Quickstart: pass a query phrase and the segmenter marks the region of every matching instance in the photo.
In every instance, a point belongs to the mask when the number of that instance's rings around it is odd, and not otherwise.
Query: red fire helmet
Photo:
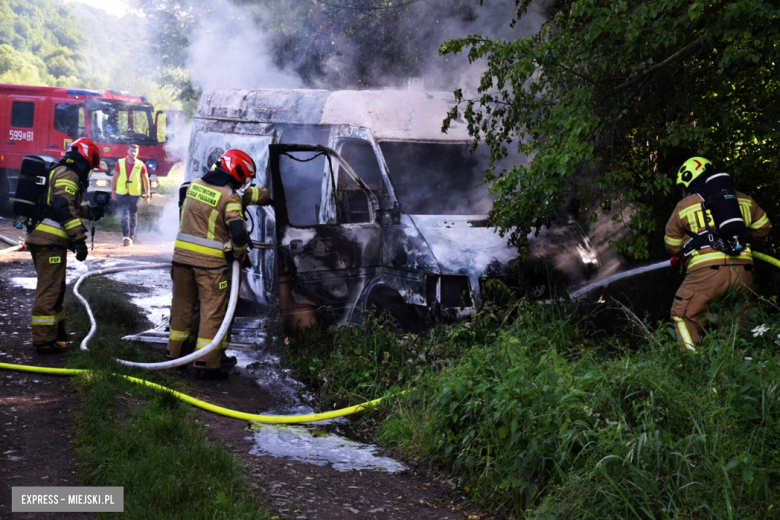
[[[88,163],[92,169],[98,168],[100,164],[100,154],[97,145],[89,138],[82,137],[72,143],[71,150],[76,150]]]
[[[247,179],[255,176],[256,172],[256,168],[255,163],[251,157],[246,153],[237,149],[231,149],[224,153],[220,158],[217,163],[219,167],[229,174],[240,183],[244,183]]]

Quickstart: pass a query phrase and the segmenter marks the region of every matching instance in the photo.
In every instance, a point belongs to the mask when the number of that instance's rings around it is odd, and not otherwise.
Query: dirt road
[[[422,471],[408,470],[393,474],[375,470],[339,470],[328,464],[322,465],[265,454],[247,423],[200,411],[197,416],[205,424],[208,437],[225,443],[243,463],[245,475],[268,510],[281,518],[340,519],[344,518],[409,519],[453,519],[481,517],[456,505],[462,498],[451,483],[441,481]],[[0,375],[0,461],[0,517],[10,517],[11,486],[80,485],[79,465],[72,446],[74,433],[71,412],[78,404],[78,395],[67,379],[2,371]],[[64,366],[65,359],[54,356],[39,356],[31,350],[29,317],[35,277],[29,253],[21,252],[0,256],[0,327],[2,331],[0,358],[3,362],[47,366]],[[188,372],[183,373],[192,395],[219,405],[252,413],[278,409],[284,396],[277,395],[258,378],[259,372],[252,366],[235,369],[226,382],[205,382],[193,380]],[[137,244],[130,248],[121,246],[121,235],[99,231],[86,268],[94,269],[105,259],[137,260],[163,262],[171,260],[172,243],[139,233]],[[16,239],[20,232],[11,228],[9,220],[0,220],[0,234]],[[91,518],[87,515],[72,514],[71,518]],[[12,518],[26,518],[16,513]]]

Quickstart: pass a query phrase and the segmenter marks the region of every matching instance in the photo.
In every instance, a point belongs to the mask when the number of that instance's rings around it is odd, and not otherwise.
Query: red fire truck
[[[90,137],[99,147],[101,155],[101,166],[92,173],[90,190],[110,188],[110,174],[117,160],[126,156],[128,144],[134,143],[140,146],[139,158],[147,165],[155,192],[157,187],[156,176],[165,176],[178,158],[166,154],[165,142],[172,137],[171,131],[181,120],[181,111],[154,111],[154,107],[144,98],[121,91],[92,90],[7,84],[0,84],[0,209],[6,206],[15,189],[15,181],[23,156],[30,154],[48,156],[59,159],[75,139],[84,136]]]

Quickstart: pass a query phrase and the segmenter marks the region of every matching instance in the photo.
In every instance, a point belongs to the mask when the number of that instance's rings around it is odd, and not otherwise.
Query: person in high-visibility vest
[[[112,200],[116,201],[121,217],[124,246],[131,246],[135,237],[137,223],[138,201],[143,196],[145,203],[149,202],[151,194],[149,177],[147,169],[143,161],[137,159],[140,147],[136,144],[129,144],[127,153],[127,157],[119,160],[115,165],[112,182]]]

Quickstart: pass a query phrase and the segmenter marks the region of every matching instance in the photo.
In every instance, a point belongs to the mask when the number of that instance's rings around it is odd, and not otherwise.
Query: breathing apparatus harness
[[[726,173],[712,173],[707,175],[703,189],[695,193],[702,198],[701,208],[706,229],[698,234],[686,229],[686,232],[692,239],[683,247],[682,256],[689,256],[694,252],[708,247],[721,252],[729,256],[738,256],[749,247],[747,229],[731,177]]]
[[[55,205],[49,205],[47,199],[49,191],[52,171],[59,166],[66,166],[77,174],[79,181],[79,189],[83,194],[87,190],[89,183],[89,173],[91,169],[84,158],[74,151],[70,149],[59,162],[48,162],[45,158],[32,155],[25,156],[22,163],[13,209],[16,215],[15,228],[21,229],[26,226],[28,233],[47,217],[59,223],[62,219]],[[94,204],[88,205],[88,219],[91,223],[91,240],[93,251],[95,230],[94,222],[102,218],[110,201],[109,193],[97,192],[94,198]]]
[[[223,186],[229,183],[230,175],[215,164],[209,172],[203,176],[203,181],[219,186]],[[189,189],[192,183],[191,181],[186,181],[180,186],[178,194],[179,221],[181,221],[184,207],[184,203]],[[228,238],[223,247],[223,251],[229,264],[233,259],[233,253],[232,242]],[[249,251],[254,248],[250,235],[254,228],[254,221],[248,211],[247,216],[252,223],[252,227],[246,230],[245,234]],[[246,262],[249,258],[245,258],[242,262],[242,267],[247,267]],[[236,230],[230,229],[231,235]]]

